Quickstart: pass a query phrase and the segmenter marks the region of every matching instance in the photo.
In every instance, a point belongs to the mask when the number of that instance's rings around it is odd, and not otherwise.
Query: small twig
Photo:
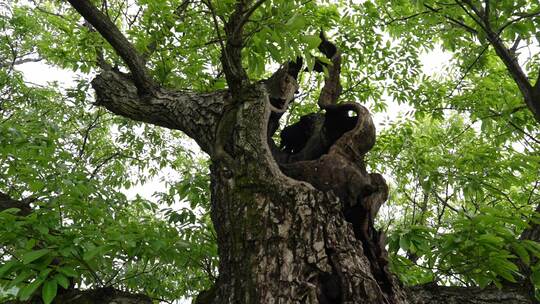
[[[462,27],[472,34],[476,35],[478,34],[477,30],[456,19],[445,14],[442,14],[443,17],[449,20],[453,23]],[[432,11],[436,13],[439,13],[440,9],[436,9],[426,4],[424,4],[424,8],[425,7]]]
[[[258,0],[243,16],[241,20],[237,25],[234,31],[235,33],[240,30],[239,29],[245,25],[249,19],[250,16],[255,12],[257,8],[263,4],[266,0]]]
[[[226,57],[225,49],[224,40],[221,35],[221,30],[220,32],[219,24],[217,18],[217,16],[212,4],[211,5],[211,0],[202,1],[208,6],[212,15],[213,20],[215,29],[218,37],[218,41],[220,45],[222,52],[224,52]]]
[[[506,23],[497,31],[497,35],[499,35],[509,26],[517,22],[527,18],[535,17],[540,15],[540,10],[531,13],[525,14],[522,15],[517,18],[511,20]]]
[[[86,146],[89,138],[90,131],[96,127],[98,121],[101,116],[101,109],[100,107],[94,119],[85,131],[83,139],[83,143],[79,152],[78,156],[79,160],[81,159],[85,151]]]
[[[94,169],[89,178],[90,180],[94,178],[100,170],[105,164],[113,159],[118,156],[123,155],[119,152],[117,152],[106,158],[97,166]]]
[[[400,18],[392,18],[389,13],[387,13],[388,15],[391,19],[390,21],[384,23],[384,25],[390,25],[395,22],[400,22],[407,21],[411,19],[415,18],[422,15],[431,13],[434,11],[428,10],[426,11],[420,12],[412,15]],[[439,10],[441,9],[436,9]]]
[[[465,78],[472,69],[474,66],[480,59],[489,47],[489,44],[488,44],[484,46],[482,50],[473,62],[468,66],[466,70],[462,75],[454,88],[447,96],[447,97],[451,97],[454,93],[459,87],[464,80]]]

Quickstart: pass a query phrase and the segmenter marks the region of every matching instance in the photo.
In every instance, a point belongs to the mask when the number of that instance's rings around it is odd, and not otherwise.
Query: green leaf
[[[305,17],[301,15],[295,14],[292,18],[288,20],[286,24],[285,24],[291,31],[298,30],[304,27],[306,22]]]
[[[0,279],[9,273],[9,270],[11,270],[13,266],[17,265],[19,262],[16,260],[11,260],[6,263],[1,267],[0,268]]]
[[[479,276],[476,281],[477,281],[478,285],[482,288],[486,287],[487,286],[493,281],[492,279],[486,276]]]
[[[46,304],[50,304],[56,296],[57,292],[57,281],[55,280],[47,280],[44,284],[42,290],[42,298],[44,303]]]
[[[19,290],[18,295],[19,298],[24,301],[28,300],[34,293],[39,286],[43,283],[44,279],[36,279],[31,283],[26,285]]]
[[[514,250],[516,253],[525,264],[528,265],[530,264],[530,259],[529,254],[523,245],[522,245],[518,243],[513,243],[512,246],[514,249]]]
[[[54,277],[54,278],[58,284],[59,285],[66,289],[69,287],[69,281],[67,277],[61,273],[57,273]]]
[[[22,256],[22,260],[23,264],[28,264],[44,256],[50,252],[52,251],[49,249],[41,249],[39,250],[28,252]]]
[[[22,209],[16,208],[10,208],[0,211],[0,213],[15,214],[16,214]]]
[[[498,268],[497,274],[499,275],[508,281],[515,283],[517,282],[512,273],[511,272],[499,269]]]
[[[317,49],[321,41],[320,37],[317,35],[304,35],[301,40],[305,43],[307,44],[309,49]]]
[[[89,261],[93,259],[97,254],[101,252],[102,248],[103,247],[94,247],[84,253],[83,258],[85,261]]]
[[[66,266],[59,268],[58,271],[63,274],[67,276],[68,277],[78,277],[78,273],[77,272],[74,268]]]
[[[534,270],[531,275],[531,280],[536,286],[540,285],[540,270]]]
[[[26,269],[22,271],[15,277],[15,279],[10,282],[9,283],[7,286],[8,289],[16,286],[20,283],[29,278],[33,275],[33,272],[31,270],[27,269]]]
[[[399,240],[399,244],[402,249],[406,251],[409,249],[409,242],[407,238],[403,235],[401,235]]]

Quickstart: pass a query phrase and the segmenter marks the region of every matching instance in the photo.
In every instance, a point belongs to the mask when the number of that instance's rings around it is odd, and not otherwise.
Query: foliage
[[[153,297],[171,300],[190,295],[191,291],[206,288],[215,269],[216,245],[208,217],[204,210],[195,211],[197,206],[207,207],[208,182],[205,170],[192,166],[194,154],[186,144],[191,145],[180,134],[138,124],[111,115],[91,104],[88,82],[80,78],[73,87],[63,88],[53,83],[46,87],[27,86],[20,72],[4,68],[0,75],[3,90],[0,117],[0,192],[7,193],[15,199],[32,198],[33,213],[24,217],[16,215],[18,209],[9,209],[0,213],[0,250],[2,257],[0,272],[2,290],[18,289],[17,297],[24,300],[39,292],[45,303],[50,303],[57,293],[71,286],[83,286],[90,288],[109,286],[146,294]],[[167,206],[173,203],[159,205],[153,200],[136,195],[126,196],[128,192],[154,180],[163,169],[183,173],[162,179],[170,186],[170,193],[188,197],[194,210],[189,218],[180,217]],[[180,185],[195,181],[196,189]],[[190,274],[183,275],[180,269]]]
[[[280,64],[301,55],[310,69],[320,53],[316,49],[321,28],[339,46],[343,56],[342,78],[344,100],[365,103],[378,118],[400,106],[411,112],[385,124],[374,150],[368,155],[370,167],[384,173],[391,186],[391,196],[378,221],[387,232],[393,270],[408,285],[436,282],[448,285],[498,285],[523,279],[520,264],[529,265],[534,272],[529,279],[540,287],[540,246],[532,240],[520,240],[521,232],[539,222],[534,211],[540,202],[540,134],[537,123],[525,106],[515,82],[475,21],[457,2],[448,4],[427,0],[315,1],[267,0],[254,13],[246,26],[245,62],[250,78],[257,81],[269,76]],[[123,71],[125,67],[109,45],[64,1],[39,1],[0,2],[0,191],[16,199],[32,198],[33,213],[24,217],[16,215],[17,209],[0,212],[0,290],[15,288],[21,300],[39,293],[46,304],[70,285],[87,288],[110,286],[167,300],[193,295],[209,286],[216,277],[217,247],[208,212],[210,206],[207,161],[182,134],[121,119],[92,104],[92,90],[88,81],[98,70],[98,58]],[[233,10],[234,0],[184,2],[179,0],[95,1],[147,58],[152,75],[161,84],[183,90],[206,91],[226,88],[220,61],[224,19]],[[516,44],[522,66],[532,80],[539,74],[539,4],[534,1],[503,1],[490,1],[493,28],[503,28],[499,38],[509,45]],[[17,69],[17,65],[38,60],[78,75],[72,86],[49,83],[45,86],[29,83]],[[300,76],[301,90],[284,125],[313,110],[324,75]],[[434,74],[423,72],[422,55],[440,48],[453,58],[446,67]],[[153,187],[158,181],[165,186],[144,197],[132,194]],[[480,1],[469,1],[480,8]]]
[[[521,278],[515,262],[519,259],[529,266],[532,257],[538,257],[538,244],[529,240],[518,240],[522,231],[538,220],[530,221],[538,196],[537,190],[539,166],[537,150],[531,150],[509,143],[487,138],[492,134],[481,131],[480,126],[467,123],[460,116],[456,115],[443,120],[428,117],[419,121],[398,123],[381,134],[375,153],[372,157],[373,165],[383,167],[395,186],[390,201],[390,213],[400,213],[402,217],[386,223],[393,231],[389,238],[390,250],[393,254],[394,267],[405,282],[415,284],[431,281],[441,281],[447,284],[458,284],[486,286],[491,283],[501,286],[501,280],[514,281]]]

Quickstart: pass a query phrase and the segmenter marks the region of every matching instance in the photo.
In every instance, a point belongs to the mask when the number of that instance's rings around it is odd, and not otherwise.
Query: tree
[[[532,42],[537,4],[527,4],[523,10],[507,3],[456,1],[452,5],[422,2],[420,10],[406,1],[350,3],[339,2],[327,4],[310,1],[99,1],[69,0],[69,4],[46,1],[14,5],[4,19],[5,34],[20,34],[6,43],[7,106],[4,123],[23,116],[16,108],[16,100],[48,100],[43,104],[26,105],[37,112],[58,111],[57,122],[25,129],[37,134],[44,128],[52,129],[26,145],[11,124],[4,124],[6,163],[2,191],[2,222],[21,231],[4,233],[6,262],[0,271],[22,300],[41,295],[44,302],[70,300],[73,295],[88,295],[94,302],[129,297],[133,303],[146,303],[157,297],[169,299],[181,288],[162,285],[187,279],[173,272],[181,268],[204,273],[207,281],[193,279],[201,288],[185,289],[184,294],[209,287],[197,297],[196,303],[420,303],[483,302],[534,303],[536,259],[540,254],[534,210],[538,200],[538,127],[538,84],[532,85],[514,53],[522,41]],[[205,215],[168,210],[169,222],[189,223],[180,233],[154,214],[159,206],[139,197],[128,201],[119,187],[131,187],[126,159],[143,170],[137,177],[142,182],[168,166],[194,178],[161,197],[166,201],[187,193],[193,206],[209,207],[215,235]],[[456,27],[471,33],[471,38],[441,32],[443,47],[456,44],[464,50],[480,42],[483,51],[466,67],[457,87],[452,79],[427,79],[419,72],[419,50],[426,45],[427,34],[412,35],[410,29]],[[78,71],[97,71],[91,82],[98,110],[83,104],[90,86],[84,81],[66,95],[76,102],[73,107],[63,108],[63,95],[52,89],[27,88],[11,69],[19,63],[42,60]],[[375,146],[375,128],[367,109],[355,101],[371,100],[379,111],[387,106],[381,99],[385,94],[416,106],[415,119],[396,124]],[[178,133],[143,126],[141,138],[131,120],[180,131],[193,139],[209,157],[209,173],[188,171],[186,156],[171,156],[181,144]],[[397,185],[395,207],[405,206],[399,223],[379,222],[395,232],[389,235],[388,257],[384,233],[375,227],[375,218],[388,196],[388,186],[381,174],[368,172],[367,165],[387,173]],[[502,40],[506,31],[525,23],[515,47],[507,48]],[[16,155],[22,146],[32,148],[22,158],[37,161],[17,168]],[[494,102],[481,94],[492,90],[496,80],[504,83]],[[44,178],[65,173],[61,184],[44,184]],[[97,288],[92,293],[74,290],[83,282]],[[211,197],[194,195],[210,183]],[[280,66],[272,74],[265,70],[269,61]],[[80,124],[87,125],[80,136],[70,134]],[[444,138],[451,138],[457,146],[446,150]],[[474,130],[474,121],[482,121],[482,135]],[[518,154],[511,145],[522,142],[524,151]],[[444,114],[445,102],[458,114]],[[212,253],[218,245],[219,267]],[[282,117],[296,122],[283,127]],[[75,143],[62,153],[62,143]],[[517,132],[499,132],[509,125]],[[505,75],[490,72],[500,70],[502,61]],[[108,287],[123,287],[130,294]],[[210,283],[217,266],[219,275]],[[306,90],[304,101],[297,93]],[[523,98],[515,98],[517,87]],[[527,62],[535,67],[536,57]],[[122,117],[109,116],[103,109]],[[517,18],[504,21],[508,14]]]

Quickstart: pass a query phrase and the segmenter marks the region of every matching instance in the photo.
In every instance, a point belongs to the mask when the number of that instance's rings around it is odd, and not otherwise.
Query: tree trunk
[[[212,217],[217,232],[220,261],[219,278],[214,291],[215,295],[210,303],[406,303],[403,294],[392,278],[377,279],[372,272],[372,263],[365,253],[361,243],[355,236],[352,226],[345,219],[340,199],[330,191],[320,191],[311,184],[293,179],[283,174],[273,156],[268,141],[267,128],[271,113],[269,99],[263,86],[259,85],[251,88],[233,111],[235,123],[227,137],[225,149],[233,158],[214,161],[211,168],[212,180]]]
[[[352,127],[344,128],[325,137],[314,131],[306,148],[288,159],[269,139],[279,117],[268,95],[269,87],[259,83],[248,87],[234,100],[225,92],[190,97],[164,90],[142,97],[138,94],[133,82],[117,72],[109,71],[101,74],[92,82],[97,95],[97,103],[120,115],[183,131],[195,138],[212,159],[212,217],[218,236],[220,264],[220,276],[214,290],[200,297],[199,302],[214,303],[407,303],[399,286],[386,269],[386,253],[379,243],[379,236],[373,228],[373,214],[361,208],[357,210],[359,222],[355,227],[345,220],[344,203],[354,207],[353,197],[364,197],[366,203],[376,200],[376,191],[361,193],[367,183],[361,179],[370,177],[365,171],[361,158],[374,143],[374,130],[367,110],[360,106],[346,105],[339,115],[355,110],[358,115]],[[318,179],[315,174],[301,175],[295,166],[302,164],[312,165],[311,161],[316,162],[312,167],[324,171],[323,178]],[[354,153],[361,154],[356,165],[340,156],[347,154],[347,146]],[[318,131],[330,129],[328,122],[336,120],[332,115],[319,120],[327,123],[313,127]],[[312,138],[316,138],[327,147],[317,146]],[[282,174],[283,169],[297,179]],[[376,210],[385,196],[378,199]],[[357,183],[348,186],[348,180]],[[355,147],[349,146],[355,142],[359,144]]]

